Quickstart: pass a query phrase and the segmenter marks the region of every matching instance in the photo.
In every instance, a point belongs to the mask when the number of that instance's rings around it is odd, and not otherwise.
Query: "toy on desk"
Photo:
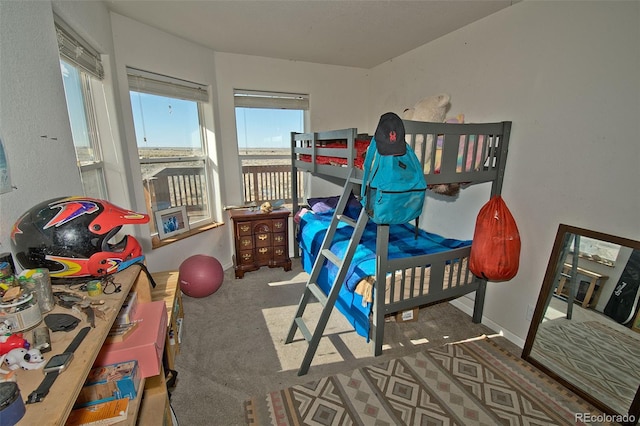
[[[20,348],[29,349],[29,342],[23,338],[23,333],[17,333],[7,336],[0,336],[0,355],[4,355],[14,349]]]
[[[273,208],[270,202],[264,202],[260,207],[261,212],[264,213],[271,213],[273,209]]]
[[[45,362],[44,358],[38,349],[33,349],[17,348],[12,350],[4,356],[4,363],[8,366],[10,370],[15,370],[19,368],[26,370],[31,370],[38,369],[44,366]]]

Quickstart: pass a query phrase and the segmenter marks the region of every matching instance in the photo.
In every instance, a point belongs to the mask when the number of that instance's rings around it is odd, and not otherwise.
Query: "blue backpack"
[[[367,150],[363,167],[363,181],[361,189],[361,203],[374,223],[381,224],[404,224],[416,219],[416,232],[417,230],[417,220],[422,212],[427,187],[421,165],[415,153],[408,144],[401,139],[406,152],[402,155],[384,155],[379,152],[377,147],[376,139],[374,136]]]

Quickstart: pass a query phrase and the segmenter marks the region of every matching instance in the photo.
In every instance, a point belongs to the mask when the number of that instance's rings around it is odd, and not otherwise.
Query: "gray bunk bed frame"
[[[386,315],[457,298],[472,292],[476,292],[472,322],[481,323],[487,281],[473,275],[467,268],[471,247],[458,248],[440,253],[388,260],[387,244],[390,226],[378,225],[376,245],[376,262],[375,291],[370,337],[373,342],[373,355],[381,355],[384,335],[384,319]],[[460,124],[421,122],[404,120],[407,142],[416,153],[425,171],[425,177],[428,185],[457,183],[467,185],[491,182],[490,198],[501,193],[507,157],[511,126],[509,121],[477,124],[471,123]],[[343,184],[349,177],[352,171],[356,178],[362,179],[362,170],[353,166],[356,155],[355,141],[362,138],[355,128],[309,133],[291,133],[293,194],[298,194],[298,171],[305,171],[334,183]],[[317,156],[337,157],[346,160],[347,165],[316,164]],[[441,158],[438,169],[436,149],[439,137],[442,141]],[[326,147],[327,143],[343,140],[344,148]],[[294,195],[293,206],[294,214],[301,206]],[[294,244],[294,256],[299,257],[299,246]],[[302,155],[311,156],[311,162],[301,160]],[[462,161],[457,160],[460,151]],[[407,289],[411,296],[405,297]],[[466,167],[469,159],[471,167]]]

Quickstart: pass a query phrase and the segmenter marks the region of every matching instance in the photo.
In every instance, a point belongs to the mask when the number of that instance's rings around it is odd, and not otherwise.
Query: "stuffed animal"
[[[415,121],[436,122],[445,122],[447,112],[450,106],[450,95],[444,93],[424,98],[417,102],[413,108],[404,109],[403,119]],[[443,195],[454,196],[459,193],[460,187],[460,183],[451,183],[447,184],[443,184],[429,185],[428,188],[433,192]],[[430,157],[433,146],[433,140],[428,138],[427,145],[426,159]],[[434,173],[440,173],[437,167]],[[441,140],[438,144],[441,145]],[[425,173],[429,172],[427,169]]]
[[[265,202],[261,205],[260,209],[262,213],[271,213],[273,209],[273,207],[269,201]]]
[[[450,106],[450,95],[444,93],[424,98],[417,102],[414,107],[405,109],[402,118],[406,120],[433,122],[444,122],[445,120],[446,114]]]

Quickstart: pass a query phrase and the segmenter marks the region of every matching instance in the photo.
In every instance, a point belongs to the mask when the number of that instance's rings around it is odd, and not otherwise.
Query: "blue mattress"
[[[340,292],[336,306],[354,327],[358,334],[369,339],[370,326],[369,317],[373,308],[372,303],[364,302],[362,296],[354,292],[356,285],[364,278],[375,275],[376,241],[377,225],[370,221],[367,226],[353,259]],[[416,240],[414,225],[390,225],[388,250],[390,259],[437,253],[471,245],[471,240],[460,240],[445,238],[439,235],[420,230]],[[301,216],[297,239],[301,250],[302,264],[306,272],[310,273],[333,215],[333,210],[320,213],[308,212]],[[341,222],[338,227],[331,249],[333,253],[342,258],[346,250],[353,228]],[[326,261],[317,283],[327,295],[337,274],[338,267]]]

